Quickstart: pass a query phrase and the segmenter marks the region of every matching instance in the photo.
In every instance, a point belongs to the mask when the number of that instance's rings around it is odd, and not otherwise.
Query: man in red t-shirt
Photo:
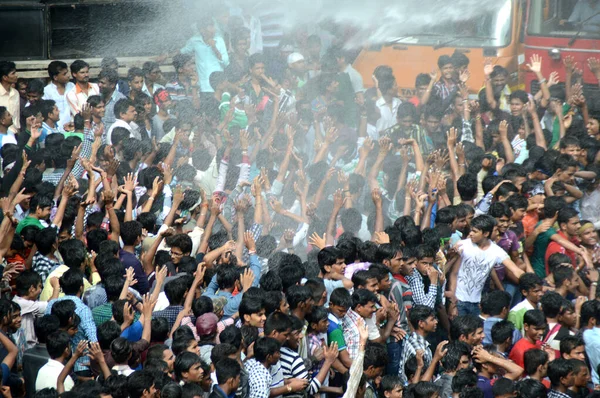
[[[542,338],[547,325],[546,319],[543,312],[537,308],[526,312],[523,319],[523,327],[525,334],[513,347],[509,355],[509,359],[510,359],[520,366],[524,368],[524,356],[525,352],[531,349],[542,347]]]
[[[579,228],[581,227],[579,216],[576,210],[569,207],[567,207],[560,210],[558,213],[557,221],[559,228],[558,234],[563,238],[570,241],[578,247],[580,243],[577,237]],[[549,274],[548,264],[548,260],[551,255],[555,253],[560,253],[565,254],[570,257],[573,267],[577,267],[577,262],[576,253],[567,249],[559,243],[552,241],[548,246],[546,250],[545,257],[546,273]]]

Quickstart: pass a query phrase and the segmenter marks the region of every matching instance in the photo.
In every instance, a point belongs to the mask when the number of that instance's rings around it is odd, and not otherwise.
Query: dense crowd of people
[[[99,76],[92,76],[85,60],[49,62],[48,81],[20,79],[14,62],[0,61],[0,141],[2,162],[0,244],[2,271],[0,307],[1,392],[4,397],[223,398],[311,397],[570,398],[600,396],[600,307],[597,295],[600,261],[600,128],[583,92],[580,68],[587,67],[600,79],[600,61],[592,58],[585,67],[565,57],[566,81],[542,74],[542,59],[535,55],[526,66],[540,84],[534,93],[509,88],[507,70],[490,62],[475,66],[463,52],[440,56],[435,71],[417,75],[414,96],[401,99],[391,66],[378,66],[367,83],[353,67],[335,28],[290,37],[282,35],[274,16],[241,11],[200,18],[188,43],[171,57],[176,74],[165,79],[157,61],[129,69],[126,78],[119,76],[117,59],[105,58]],[[469,71],[481,67],[486,78],[479,93],[468,93]]]

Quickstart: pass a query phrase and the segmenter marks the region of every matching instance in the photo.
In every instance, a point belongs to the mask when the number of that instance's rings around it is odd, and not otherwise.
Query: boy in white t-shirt
[[[461,241],[456,245],[461,256],[459,266],[455,266],[450,277],[449,287],[454,296],[452,300],[456,302],[459,315],[465,315],[469,314],[479,316],[480,312],[479,305],[483,288],[494,266],[501,263],[513,273],[517,278],[524,273],[521,269],[517,267],[504,250],[490,240],[496,224],[495,218],[487,215],[481,215],[473,219],[471,223],[471,231],[467,239]]]

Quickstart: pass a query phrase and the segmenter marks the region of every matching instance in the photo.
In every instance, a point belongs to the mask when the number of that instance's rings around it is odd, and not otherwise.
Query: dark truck
[[[186,7],[178,0],[1,0],[0,5],[0,59],[16,61],[21,78],[40,78],[47,77],[46,68],[49,61],[59,59],[68,63],[75,59],[85,59],[91,66],[92,77],[97,71],[101,59],[106,56],[118,57],[120,75],[124,76],[129,67],[140,66],[147,60],[154,60],[157,56],[181,47],[190,33],[189,24],[184,22],[189,20],[190,15],[185,12]],[[162,67],[164,72],[171,72],[169,65]]]

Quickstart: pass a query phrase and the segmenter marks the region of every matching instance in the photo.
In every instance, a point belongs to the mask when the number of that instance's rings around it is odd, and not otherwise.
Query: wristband
[[[547,82],[547,79],[544,78],[540,80],[539,83],[539,84],[543,84],[543,83]]]
[[[254,250],[250,250],[248,251],[250,255],[256,254],[256,251]]]
[[[592,282],[591,285],[593,286],[597,286],[598,284],[598,282]]]

